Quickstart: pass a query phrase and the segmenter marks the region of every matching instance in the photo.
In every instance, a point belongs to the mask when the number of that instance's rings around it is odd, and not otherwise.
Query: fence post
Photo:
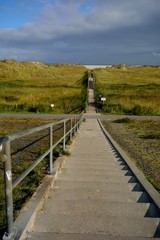
[[[4,163],[4,169],[5,187],[6,207],[6,214],[7,226],[7,230],[4,235],[3,238],[3,240],[9,240],[13,239],[14,232],[13,231],[13,194],[12,179],[11,162],[10,144],[10,140],[8,140],[5,142],[4,149],[3,159]]]
[[[76,118],[76,132],[78,132],[78,118]]]
[[[53,145],[53,128],[54,127],[50,126],[49,131],[50,131],[49,140],[50,151],[49,162],[49,173],[52,173],[53,157],[53,151],[52,147]]]
[[[70,132],[70,140],[72,140],[72,117],[71,119]]]
[[[76,132],[76,117],[74,117],[74,135]]]
[[[66,136],[65,137],[66,133],[66,120],[64,120],[64,127],[63,140],[63,150],[65,150],[65,148]]]

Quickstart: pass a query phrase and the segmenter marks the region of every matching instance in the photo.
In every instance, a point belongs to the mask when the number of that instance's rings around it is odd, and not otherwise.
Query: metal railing
[[[14,220],[13,211],[13,190],[31,171],[49,154],[49,173],[52,174],[53,168],[53,151],[61,142],[63,146],[64,151],[66,147],[66,143],[67,139],[71,139],[76,133],[79,129],[83,119],[83,111],[79,116],[62,120],[57,122],[44,125],[36,127],[23,131],[8,135],[4,137],[0,138],[0,159],[4,164],[4,171],[5,191],[6,201],[5,205],[6,209],[6,217],[7,229],[4,235],[3,239],[14,239],[14,233],[13,224]],[[12,180],[12,169],[11,146],[11,142],[20,138],[22,138],[45,129],[49,129],[49,148],[41,155],[23,172],[19,175],[16,179]],[[54,144],[53,141],[54,132],[53,127],[59,124],[61,124],[63,133],[58,140]]]

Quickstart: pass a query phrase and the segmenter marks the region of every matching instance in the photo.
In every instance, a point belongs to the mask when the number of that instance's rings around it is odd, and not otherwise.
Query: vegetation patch
[[[143,172],[146,177],[156,189],[160,192],[160,150],[159,146],[160,134],[160,121],[144,120],[133,120],[129,121],[125,118],[123,119],[119,119],[113,122],[109,121],[103,121],[104,126],[106,129],[112,136],[115,140],[123,149],[126,153],[133,161],[138,168]]]
[[[135,120],[130,118],[126,118],[128,117],[125,118],[117,119],[112,122],[117,123],[131,123],[135,122]]]
[[[84,80],[88,74],[85,67],[81,65],[67,64],[46,64],[35,62],[19,62],[12,60],[1,60],[0,63],[0,112],[21,112],[25,113],[29,112],[38,113],[78,113],[85,109],[86,100],[87,92],[83,84]],[[51,107],[51,104],[54,104],[54,107]]]
[[[142,135],[141,138],[148,139],[160,139],[160,133],[152,133],[150,134]]]
[[[102,69],[96,69],[94,72],[96,77],[96,81],[95,94],[97,102],[97,108],[103,113],[127,115],[160,115],[160,67],[156,66],[145,66],[137,67],[126,65],[115,65],[110,68]],[[97,100],[100,93],[106,98],[106,101],[103,103]]]

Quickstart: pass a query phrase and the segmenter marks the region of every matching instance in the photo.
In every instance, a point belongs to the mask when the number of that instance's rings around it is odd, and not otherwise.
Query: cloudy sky
[[[122,63],[140,65],[160,65],[160,0],[0,0],[0,59],[15,59],[19,61],[41,61],[45,63],[70,63],[93,64],[115,64]]]

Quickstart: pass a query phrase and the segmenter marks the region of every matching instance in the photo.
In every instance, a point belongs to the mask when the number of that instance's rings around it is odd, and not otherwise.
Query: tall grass
[[[99,69],[95,70],[96,80],[96,95],[97,99],[100,92],[106,97],[106,102],[103,104],[99,102],[99,106],[103,112],[107,113],[116,114],[141,115],[160,115],[160,67],[137,67],[129,66],[125,68],[118,68],[112,67],[114,68]]]
[[[77,85],[77,81],[79,81],[83,76],[85,74],[86,68],[81,65],[68,65],[70,64],[54,65],[50,64],[50,65],[40,63],[28,62],[17,62],[13,60],[4,60],[0,62],[0,112],[36,112],[51,113],[49,112],[59,113],[80,112],[84,107],[85,104],[84,99],[86,96],[86,92],[84,92],[82,84]],[[51,108],[51,104],[54,104],[54,109]]]

